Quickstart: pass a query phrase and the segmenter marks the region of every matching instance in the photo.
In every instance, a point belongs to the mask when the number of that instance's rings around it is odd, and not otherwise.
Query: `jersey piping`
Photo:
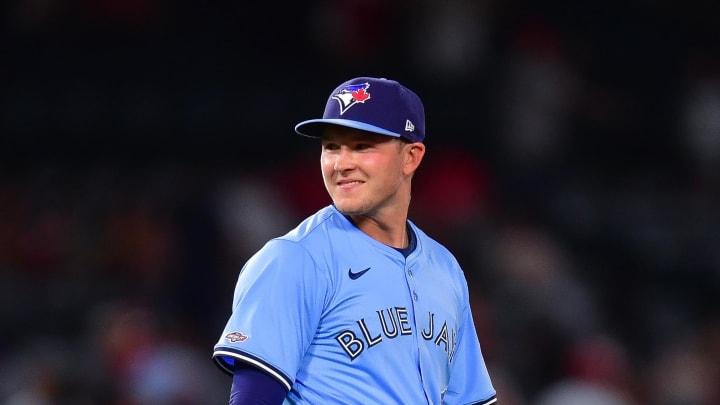
[[[227,349],[215,351],[213,355],[216,363],[225,373],[232,375],[234,371],[231,365],[225,361],[225,356],[242,361],[258,368],[265,372],[277,380],[289,391],[291,388],[292,383],[288,377],[278,370],[270,365],[254,356],[238,351]]]

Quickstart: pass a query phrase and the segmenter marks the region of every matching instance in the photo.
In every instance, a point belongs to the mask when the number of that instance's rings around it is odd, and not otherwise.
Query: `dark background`
[[[317,165],[319,148],[313,141],[294,135],[293,126],[301,120],[318,117],[331,90],[353,76],[379,76],[398,80],[417,92],[426,103],[428,155],[415,180],[411,218],[454,252],[466,271],[484,354],[502,403],[711,404],[720,402],[720,183],[720,3],[708,1],[389,1],[199,2],[159,0],[11,0],[2,4],[0,46],[0,400],[7,404],[155,404],[226,403],[230,380],[213,367],[209,356],[228,316],[239,266],[269,238],[285,233],[301,219],[328,203]]]

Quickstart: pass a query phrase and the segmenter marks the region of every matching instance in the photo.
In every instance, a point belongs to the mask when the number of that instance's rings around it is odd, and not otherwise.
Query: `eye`
[[[330,150],[330,151],[339,149],[339,145],[331,142],[327,142],[322,144],[322,149],[325,150]]]
[[[359,143],[357,144],[356,144],[354,149],[359,150],[364,150],[372,148],[372,146],[371,144],[363,143]]]

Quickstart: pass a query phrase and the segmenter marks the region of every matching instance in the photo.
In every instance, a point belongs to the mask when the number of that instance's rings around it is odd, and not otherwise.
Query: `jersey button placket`
[[[406,275],[406,279],[409,289],[411,293],[411,296],[414,301],[418,301],[418,295],[416,291],[415,286],[414,274],[412,268],[413,267],[407,266],[405,270]]]
[[[420,320],[417,316],[419,308],[419,296],[416,289],[415,278],[414,272],[411,266],[406,266],[406,278],[409,289],[411,299],[412,299],[411,303],[413,310],[413,321],[417,331],[416,336],[418,343],[417,355],[418,367],[421,382],[426,392],[428,393],[425,374],[423,369],[424,363],[421,359],[422,357],[421,351],[426,342],[422,335],[424,326],[420,324]]]

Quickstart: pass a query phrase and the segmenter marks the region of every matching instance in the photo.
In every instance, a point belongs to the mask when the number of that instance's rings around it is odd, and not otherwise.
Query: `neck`
[[[382,243],[392,247],[401,248],[406,248],[409,244],[409,238],[407,228],[407,219],[403,217],[390,223],[381,223],[371,217],[363,215],[349,216],[349,219],[363,232],[372,238]]]

